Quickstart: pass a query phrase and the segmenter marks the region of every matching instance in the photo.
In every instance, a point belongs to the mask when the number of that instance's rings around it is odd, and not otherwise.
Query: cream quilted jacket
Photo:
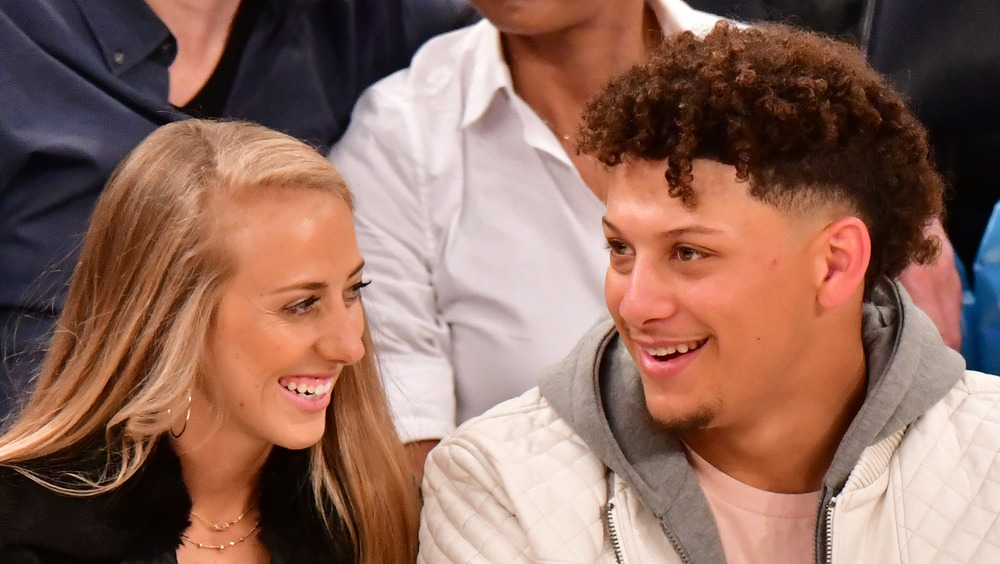
[[[674,438],[661,435],[635,412],[643,405],[633,367],[609,323],[594,328],[569,359],[542,380],[541,386],[469,422],[432,452],[425,473],[420,563],[620,563],[724,562],[721,545],[709,510]],[[858,563],[1000,563],[1000,378],[962,370],[962,362],[941,343],[932,325],[895,285],[886,284],[876,293],[877,303],[866,310],[865,335],[870,374],[868,398],[845,437],[824,482],[824,499],[818,515],[817,562]]]

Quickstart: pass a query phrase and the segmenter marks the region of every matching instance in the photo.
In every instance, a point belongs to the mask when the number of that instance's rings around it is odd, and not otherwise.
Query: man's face
[[[626,346],[640,369],[647,406],[654,419],[677,432],[761,424],[776,410],[794,409],[798,390],[809,385],[810,369],[817,361],[815,351],[822,347],[815,322],[823,314],[816,301],[816,287],[823,278],[821,233],[832,220],[822,213],[799,214],[781,211],[748,195],[748,184],[736,182],[734,167],[703,159],[693,162],[693,187],[698,198],[694,209],[686,209],[679,198],[670,197],[664,177],[665,162],[639,162],[618,167],[610,189],[604,228],[611,255],[606,278],[606,301]]]

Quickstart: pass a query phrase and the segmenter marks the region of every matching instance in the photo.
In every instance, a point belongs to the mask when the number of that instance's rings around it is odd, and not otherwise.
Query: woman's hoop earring
[[[176,439],[181,437],[186,430],[190,417],[192,397],[191,389],[189,387],[188,392],[188,398],[187,396],[188,405],[183,427],[180,432],[175,434],[172,429],[172,426],[169,430],[170,434]],[[167,412],[169,417],[172,410],[168,409]]]

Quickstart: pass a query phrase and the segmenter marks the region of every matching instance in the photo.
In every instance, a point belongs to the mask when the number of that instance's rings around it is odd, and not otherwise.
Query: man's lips
[[[668,360],[695,350],[699,348],[707,342],[707,337],[703,339],[677,342],[668,344],[664,343],[652,345],[637,344],[645,353],[657,360]]]

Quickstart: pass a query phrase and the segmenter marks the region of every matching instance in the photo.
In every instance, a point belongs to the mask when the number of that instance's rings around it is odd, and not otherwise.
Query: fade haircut
[[[721,21],[702,39],[687,31],[667,39],[648,60],[614,80],[588,104],[578,139],[579,149],[611,167],[638,160],[668,162],[665,176],[670,196],[677,197],[690,209],[698,204],[692,187],[692,159],[705,158],[735,166],[739,181],[748,181],[751,196],[779,208],[823,202],[845,204],[867,225],[872,241],[872,256],[866,275],[866,295],[879,277],[895,277],[912,261],[924,264],[936,257],[941,242],[934,236],[924,236],[924,227],[942,212],[943,181],[932,164],[925,131],[898,96],[851,45],[777,24],[745,29]]]

